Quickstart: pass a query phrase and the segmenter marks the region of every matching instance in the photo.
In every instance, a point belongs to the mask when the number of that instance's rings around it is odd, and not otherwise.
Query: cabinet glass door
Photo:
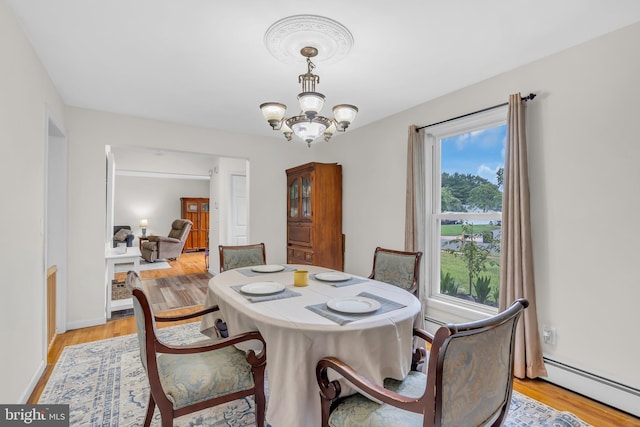
[[[309,218],[311,217],[311,185],[310,181],[308,177],[302,177],[301,181],[302,183],[302,217]]]
[[[291,184],[289,188],[289,216],[292,218],[298,218],[299,197],[300,199],[299,192],[299,182],[296,178]]]

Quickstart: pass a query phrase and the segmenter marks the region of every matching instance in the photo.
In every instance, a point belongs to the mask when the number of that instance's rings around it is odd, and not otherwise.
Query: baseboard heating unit
[[[547,381],[618,409],[640,417],[640,390],[629,386],[585,371],[551,359],[545,357],[544,362],[549,376],[543,379]]]

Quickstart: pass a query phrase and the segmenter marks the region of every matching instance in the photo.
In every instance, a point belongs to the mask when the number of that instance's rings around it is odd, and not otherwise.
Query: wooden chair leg
[[[149,427],[151,423],[155,409],[156,405],[152,395],[150,392],[144,423],[144,427]]]
[[[254,395],[256,418],[256,423],[257,427],[264,427],[266,414],[266,399],[264,389],[265,365],[261,365],[253,368],[254,383],[256,386],[254,388]],[[263,384],[259,387],[257,384]]]
[[[321,395],[321,427],[329,427],[329,423],[328,421],[330,413],[331,402],[332,401],[328,399],[324,399]]]

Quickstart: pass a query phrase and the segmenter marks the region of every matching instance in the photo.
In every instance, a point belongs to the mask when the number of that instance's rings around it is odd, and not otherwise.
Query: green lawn
[[[459,285],[459,293],[465,294],[469,294],[469,282],[468,271],[465,265],[463,258],[447,252],[445,251],[441,251],[441,269],[443,276],[448,272],[453,278],[456,284]],[[492,291],[498,288],[500,272],[499,265],[499,257],[489,257],[487,264],[487,270],[480,275],[485,276],[491,277],[490,284]],[[488,299],[493,300],[491,296]],[[475,296],[475,292],[471,293]]]

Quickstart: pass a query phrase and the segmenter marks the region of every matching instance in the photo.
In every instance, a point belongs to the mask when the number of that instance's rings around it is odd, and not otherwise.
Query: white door
[[[231,207],[229,234],[229,245],[243,245],[247,244],[247,216],[246,175],[236,174],[232,174],[230,182],[231,184]]]

